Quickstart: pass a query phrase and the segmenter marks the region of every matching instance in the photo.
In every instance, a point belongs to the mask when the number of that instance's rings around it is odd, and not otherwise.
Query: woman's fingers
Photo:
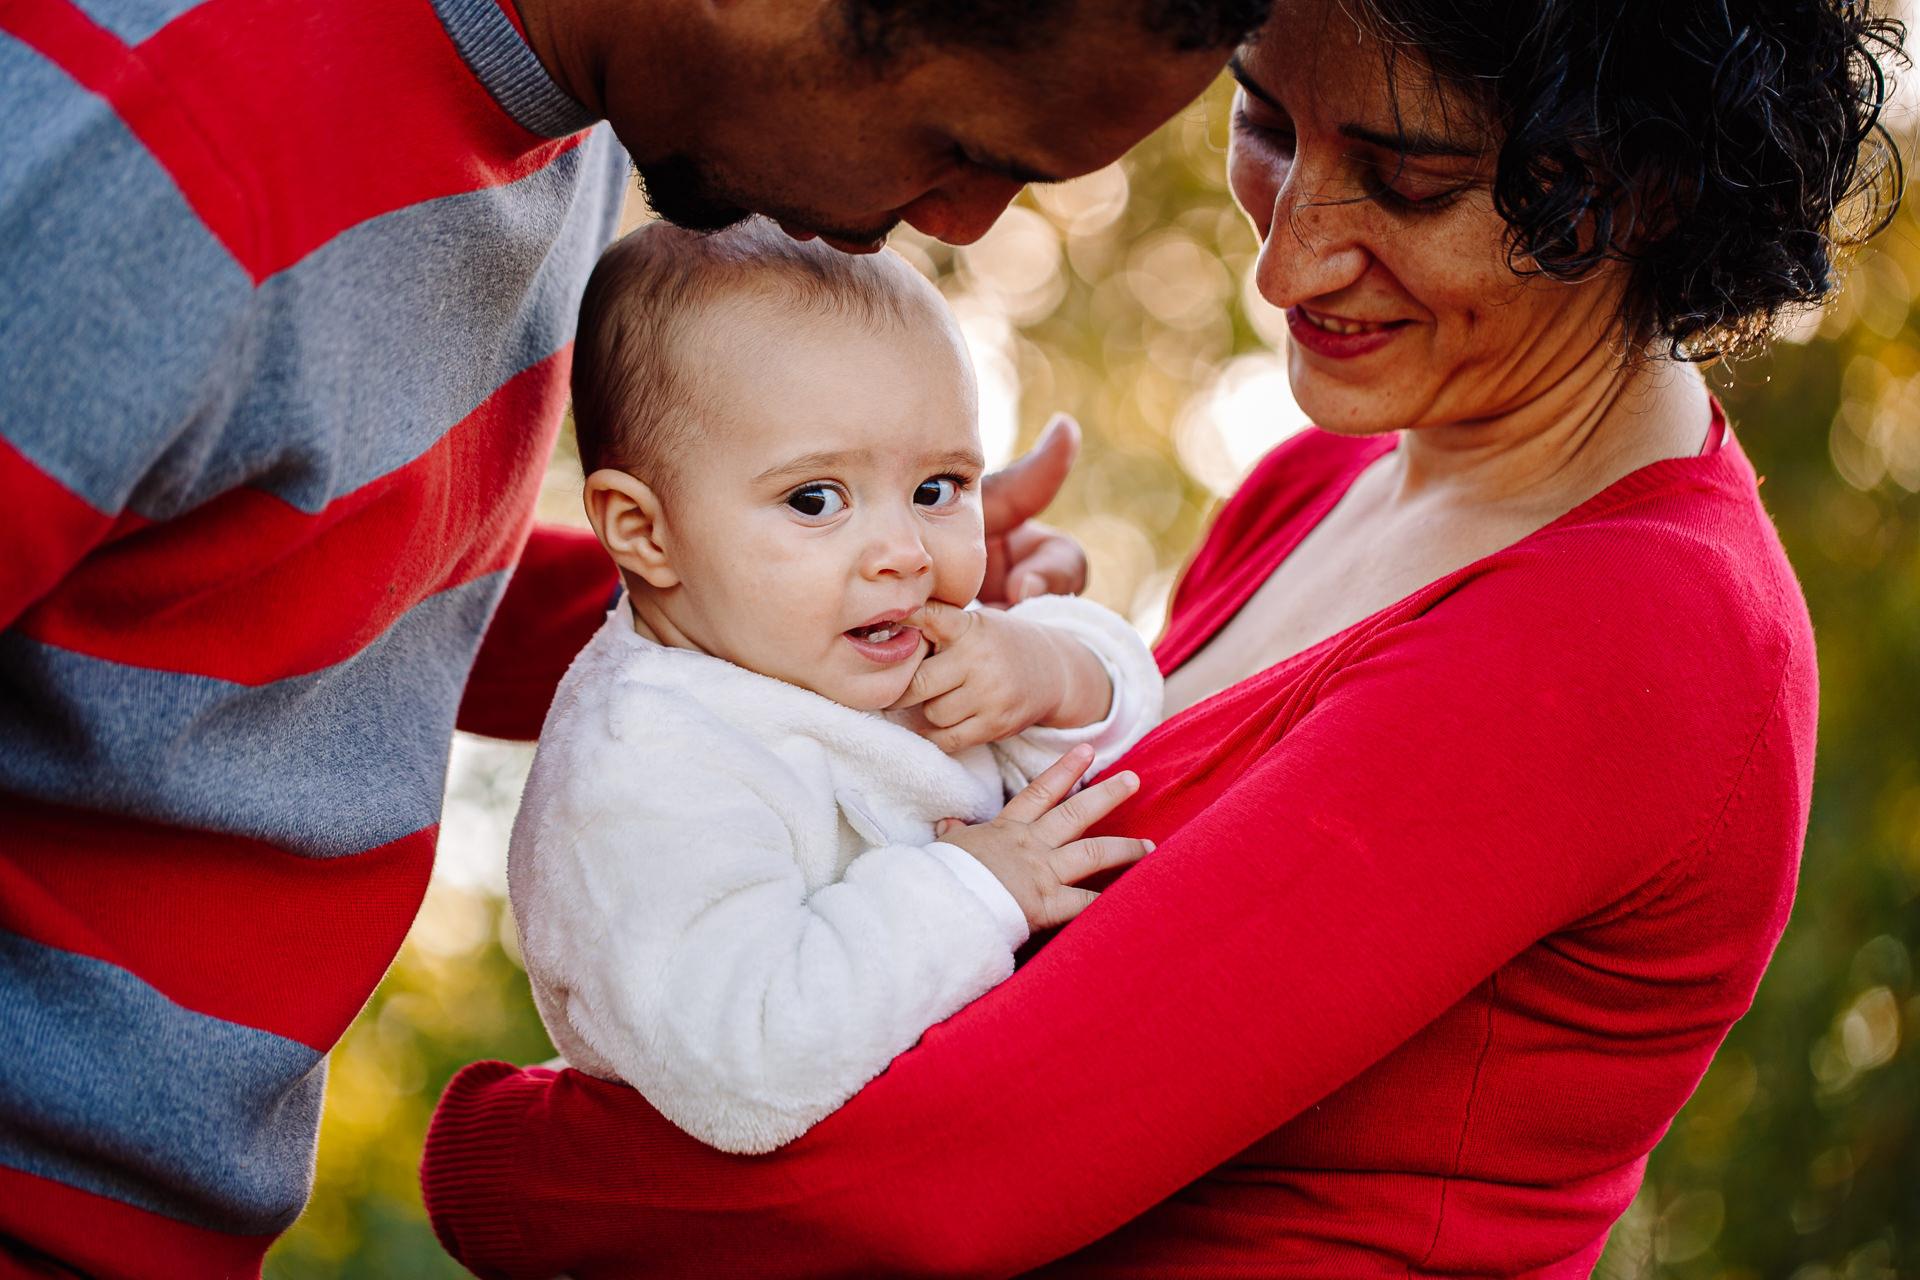
[[[1124,771],[1067,798],[1033,823],[1035,834],[1046,843],[1058,847],[1078,839],[1086,829],[1103,818],[1138,790],[1139,778],[1130,771]]]
[[[1082,743],[1070,749],[1060,759],[1043,771],[1005,805],[1000,816],[1010,821],[1025,824],[1034,824],[1056,808],[1091,764],[1094,756],[1093,748]],[[1061,843],[1078,835],[1078,830],[1060,840],[1051,843]]]

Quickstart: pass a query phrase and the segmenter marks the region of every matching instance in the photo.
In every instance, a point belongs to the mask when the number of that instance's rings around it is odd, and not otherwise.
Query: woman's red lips
[[[1380,322],[1359,320],[1311,311],[1297,306],[1287,310],[1286,316],[1290,337],[1303,348],[1315,354],[1336,359],[1352,358],[1372,353],[1391,343],[1407,322],[1403,321]]]

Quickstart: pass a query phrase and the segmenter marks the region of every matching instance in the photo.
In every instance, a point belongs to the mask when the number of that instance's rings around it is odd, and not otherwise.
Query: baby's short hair
[[[731,298],[760,297],[808,315],[850,315],[872,324],[909,323],[929,305],[941,307],[936,291],[910,264],[889,250],[869,255],[846,255],[817,240],[795,241],[769,220],[755,216],[716,234],[690,231],[661,220],[644,225],[609,248],[594,269],[584,294],[572,370],[573,417],[583,471],[614,468],[636,475],[658,490],[672,487],[673,457],[699,427],[710,391],[689,358],[713,307]]]

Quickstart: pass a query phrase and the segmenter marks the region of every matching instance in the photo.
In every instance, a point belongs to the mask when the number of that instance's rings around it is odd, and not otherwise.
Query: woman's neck
[[[1540,393],[1493,418],[1404,430],[1395,458],[1391,501],[1396,504],[1440,504],[1565,512],[1649,462],[1700,452],[1710,419],[1708,390],[1697,369],[1686,363],[1654,358],[1623,367],[1616,352],[1597,347],[1582,358],[1579,367],[1553,379]]]

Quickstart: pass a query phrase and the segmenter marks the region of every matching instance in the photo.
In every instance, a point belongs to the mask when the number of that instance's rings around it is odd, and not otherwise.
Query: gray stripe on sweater
[[[201,225],[167,176],[105,106],[23,46],[0,35],[0,111],[28,136],[20,147],[0,148],[0,273],[10,296],[0,310],[0,434],[50,476],[104,513],[130,508],[163,521],[239,485],[261,488],[310,513],[416,459],[514,374],[554,353],[572,338],[580,289],[620,218],[626,159],[607,129],[518,182],[410,206],[351,228],[254,291],[243,271]]]
[[[219,380],[234,368],[242,350],[252,283],[235,261],[203,227],[169,177],[106,104],[28,47],[0,33],[0,119],[7,121],[8,141],[0,147],[0,401],[0,434],[52,478],[103,513],[122,510],[142,470],[179,441],[205,434],[225,412]]]
[[[501,571],[425,599],[358,654],[330,668],[256,687],[198,676],[128,666],[44,645],[14,630],[0,632],[0,788],[40,800],[262,839],[309,858],[343,856],[387,843],[438,821],[455,713],[480,637],[509,575]]]
[[[200,5],[205,0],[73,0],[74,4],[98,24],[131,46],[143,42],[177,17]]]
[[[327,1059],[305,1044],[186,1010],[125,970],[95,958],[55,950],[0,929],[0,1164],[210,1229],[245,1235],[283,1230],[297,1215],[311,1187]]]

